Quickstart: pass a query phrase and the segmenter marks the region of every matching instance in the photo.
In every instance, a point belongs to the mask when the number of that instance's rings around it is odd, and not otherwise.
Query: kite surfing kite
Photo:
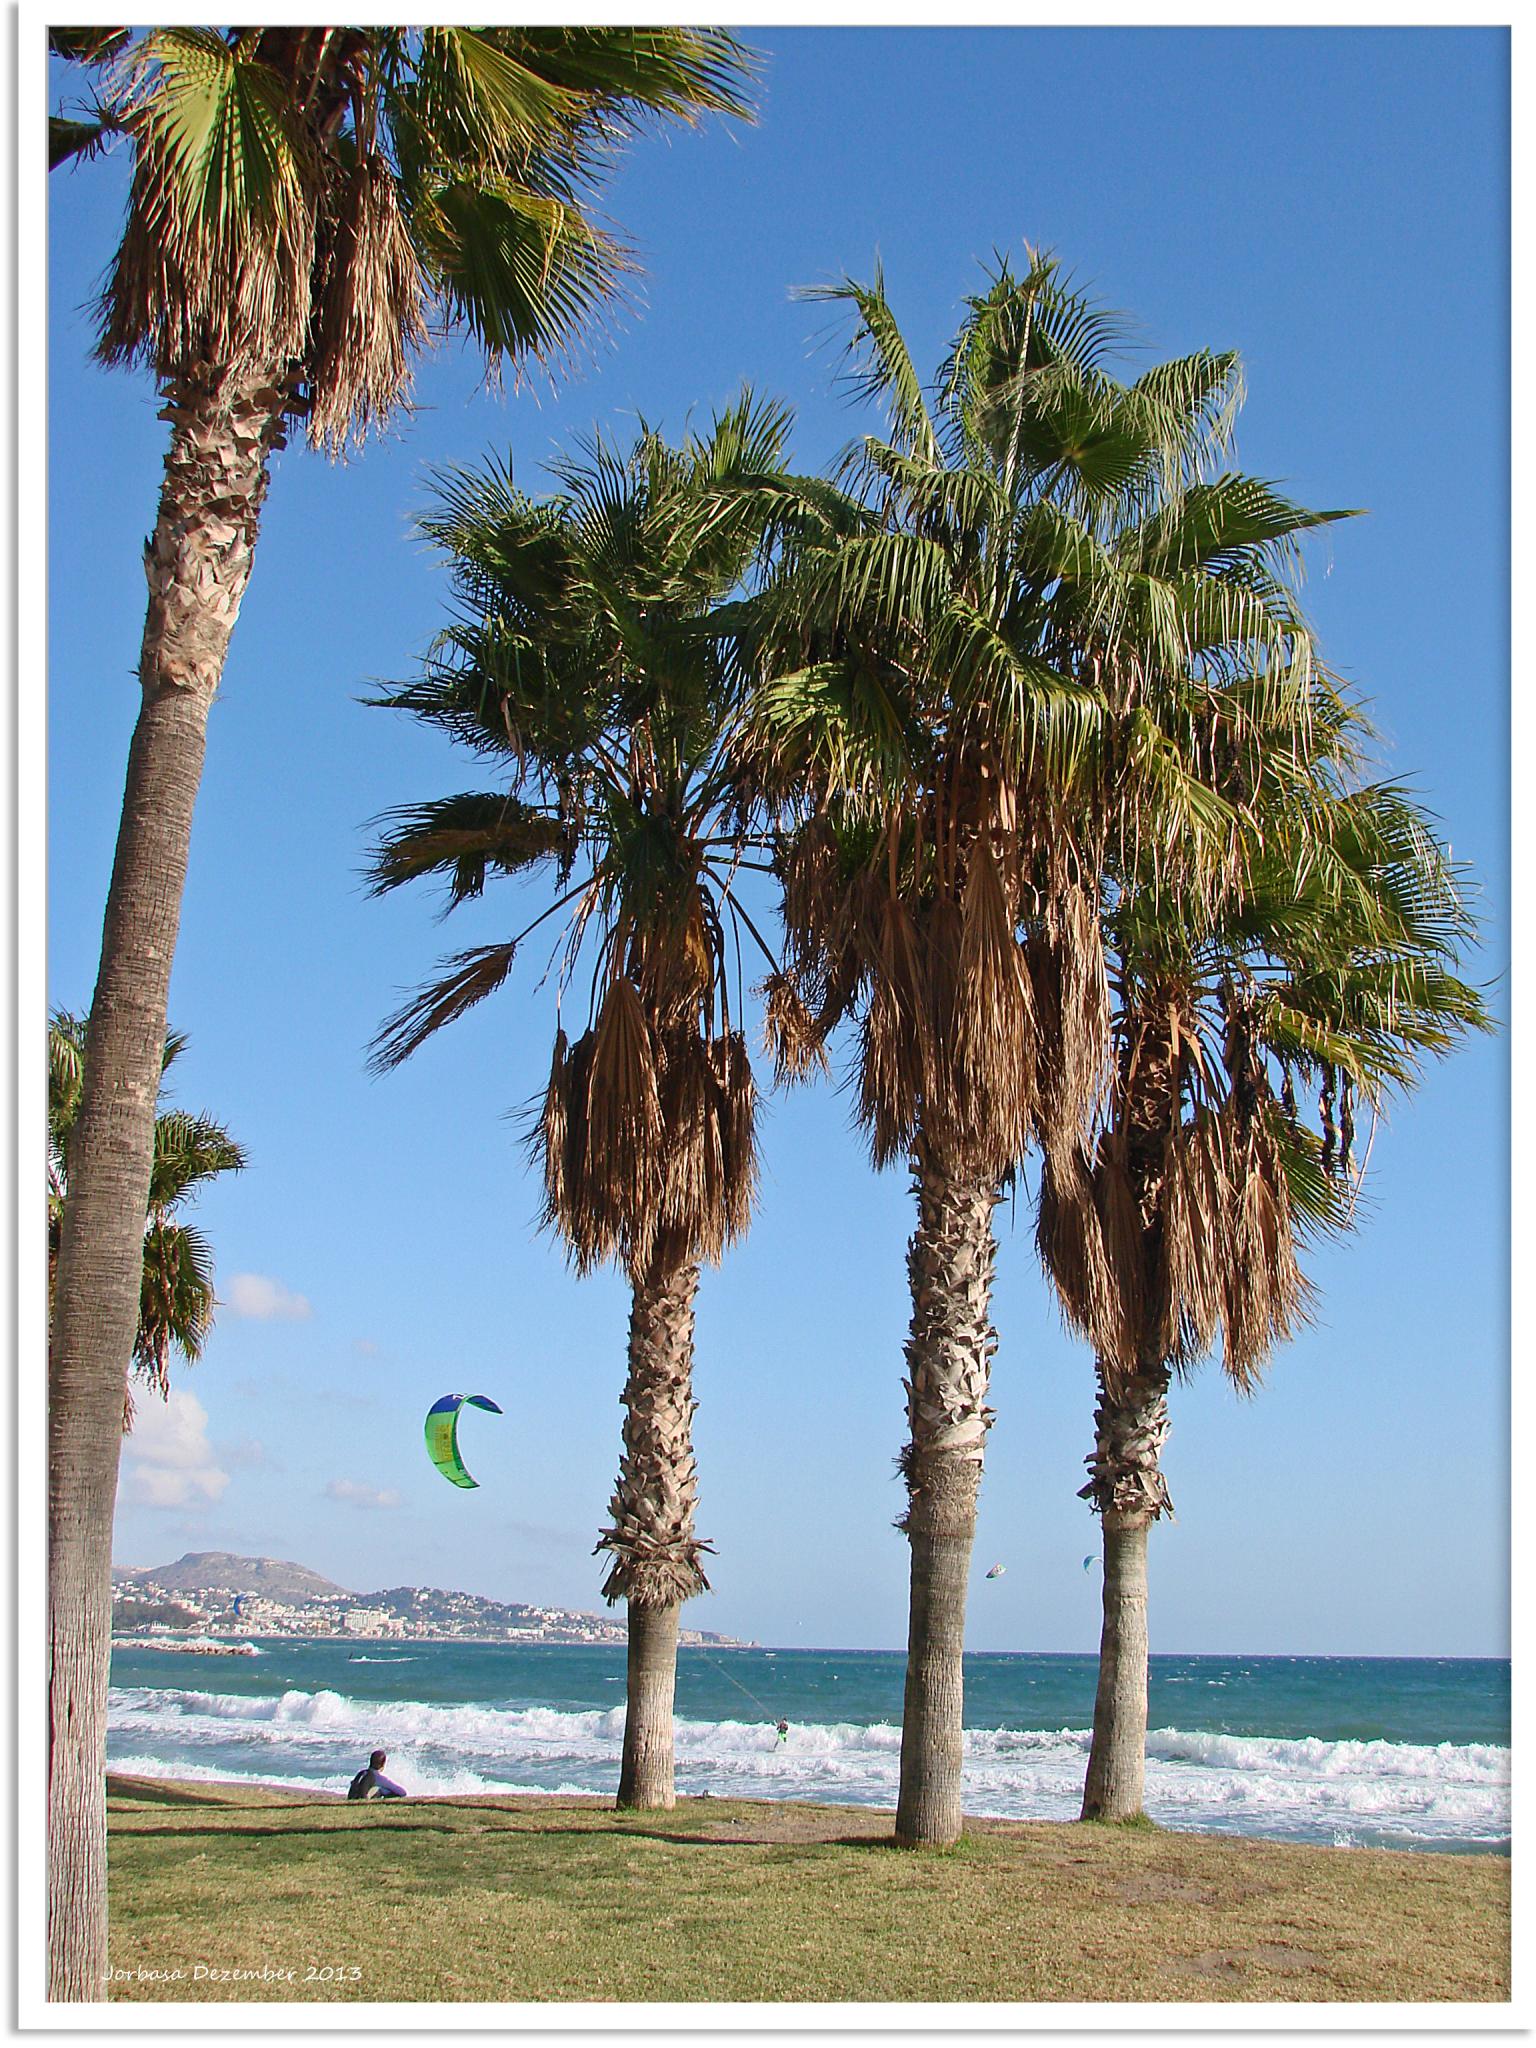
[[[986,1579],[991,1580],[997,1579],[1004,1575],[1006,1568],[1001,1562],[994,1564],[985,1574]]]
[[[1087,1573],[1099,1560],[1096,1554],[1090,1554],[1083,1559],[1083,1570]]]
[[[428,1453],[437,1468],[450,1483],[462,1488],[476,1488],[478,1484],[466,1469],[458,1450],[458,1421],[461,1408],[468,1404],[499,1415],[504,1412],[494,1401],[485,1396],[450,1394],[439,1399],[428,1412],[425,1423],[425,1439]]]

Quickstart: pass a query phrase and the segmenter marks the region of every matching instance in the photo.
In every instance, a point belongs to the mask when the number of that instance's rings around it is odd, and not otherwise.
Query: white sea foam
[[[112,1693],[112,1768],[204,1777],[238,1776],[310,1785],[343,1781],[374,1746],[389,1750],[391,1772],[421,1792],[607,1791],[617,1771],[624,1724],[624,1705],[573,1712],[552,1707],[358,1700],[328,1689],[253,1696],[178,1688],[124,1687]],[[1147,1811],[1171,1826],[1350,1842],[1462,1847],[1503,1842],[1509,1833],[1509,1750],[1498,1746],[1268,1738],[1160,1728],[1148,1734]],[[895,1803],[901,1731],[890,1723],[795,1722],[782,1739],[769,1721],[679,1721],[676,1727],[678,1789],[720,1796],[810,1798],[887,1805]],[[973,1813],[1065,1820],[1076,1815],[1089,1736],[1085,1729],[976,1729],[966,1735],[966,1804]]]

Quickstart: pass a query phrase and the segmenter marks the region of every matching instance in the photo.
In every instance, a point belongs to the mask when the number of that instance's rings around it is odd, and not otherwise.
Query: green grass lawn
[[[1500,2000],[1509,1998],[1509,1860],[1322,1848],[1098,1826],[976,1822],[955,1851],[914,1855],[889,1846],[890,1815],[864,1808],[685,1800],[672,1813],[621,1817],[600,1800],[484,1798],[358,1804],[276,1790],[115,1779],[109,1783],[113,1998],[512,2001],[775,2001]],[[214,1974],[267,1969],[266,1981]]]

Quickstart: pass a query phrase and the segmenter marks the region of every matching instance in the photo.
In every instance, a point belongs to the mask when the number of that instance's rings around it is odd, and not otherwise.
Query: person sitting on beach
[[[407,1796],[403,1788],[381,1774],[388,1758],[383,1750],[375,1750],[371,1754],[367,1768],[356,1774],[351,1782],[347,1796],[349,1800],[368,1800],[384,1798],[401,1798]]]

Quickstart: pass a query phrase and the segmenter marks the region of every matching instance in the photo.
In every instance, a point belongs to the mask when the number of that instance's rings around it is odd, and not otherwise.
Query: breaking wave
[[[111,1768],[150,1775],[237,1779],[339,1790],[373,1747],[389,1751],[391,1773],[422,1794],[610,1792],[617,1774],[624,1723],[624,1705],[583,1710],[505,1704],[359,1700],[329,1689],[252,1696],[181,1688],[120,1687],[112,1693]],[[1148,1734],[1146,1804],[1150,1816],[1170,1827],[1407,1848],[1504,1849],[1509,1839],[1510,1751],[1497,1745],[1265,1737],[1193,1732],[1167,1726]],[[686,1794],[894,1805],[901,1731],[891,1723],[795,1722],[781,1738],[770,1721],[677,1721],[677,1789]],[[1058,1820],[1077,1816],[1089,1731],[1061,1730],[973,1729],[966,1733],[966,1806],[977,1815]]]

